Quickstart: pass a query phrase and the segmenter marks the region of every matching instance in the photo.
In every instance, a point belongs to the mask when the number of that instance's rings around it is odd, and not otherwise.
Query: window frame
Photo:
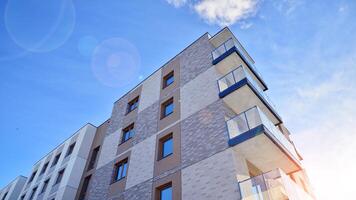
[[[172,97],[170,98],[161,104],[161,119],[162,119],[169,116],[170,115],[174,113],[175,106],[174,105],[174,97]],[[173,107],[172,111],[170,113],[166,113],[166,110],[169,105],[172,105]]]
[[[38,186],[34,187],[31,191],[31,193],[28,199],[28,200],[32,200],[34,198],[36,191],[37,193]]]
[[[100,149],[100,145],[98,146],[97,147],[93,149],[90,160],[88,166],[87,171],[88,171],[94,168],[95,164],[96,164],[98,155],[99,155]]]
[[[64,157],[66,157],[70,156],[73,152],[76,144],[76,142],[72,143],[68,148],[67,153],[66,151],[66,156]]]
[[[58,171],[56,180],[54,184],[55,185],[60,184],[60,183],[62,180],[65,172],[65,168],[63,169],[62,169]]]
[[[174,145],[173,132],[172,132],[168,134],[159,139],[158,154],[158,161],[168,157],[172,155],[173,155],[174,151]],[[172,142],[172,152],[168,154],[164,155],[164,146],[165,146],[164,144],[168,141],[171,140]]]
[[[131,139],[134,135],[135,134],[134,130],[135,126],[134,128],[134,123],[131,124],[126,127],[127,128],[122,129],[121,140],[120,144],[122,144]],[[126,138],[126,134],[130,134],[128,135],[128,139],[124,139]]]
[[[80,193],[79,198],[77,199],[81,200],[85,199],[85,198],[87,194],[87,190],[88,190],[91,179],[91,176],[93,175],[89,175],[85,177],[83,183]]]
[[[51,167],[53,167],[58,164],[61,154],[60,152],[59,154],[57,154],[54,158],[53,163],[52,161]]]
[[[40,193],[41,194],[45,193],[48,187],[50,180],[50,178],[49,178],[45,180]]]
[[[156,196],[157,198],[155,199],[159,200],[163,200],[162,197],[162,192],[167,189],[170,188],[171,188],[171,193],[172,191],[171,195],[173,200],[173,186],[172,182],[167,182],[169,183],[166,183],[162,185],[157,187],[156,190]]]
[[[46,172],[49,165],[49,161],[47,161],[43,166],[41,170],[40,175],[44,174]]]
[[[112,179],[112,183],[114,183],[122,180],[126,178],[127,177],[128,167],[128,158],[126,158],[122,160],[115,164],[113,177]],[[122,168],[122,169],[120,172],[119,170],[121,166]],[[123,173],[125,170],[125,174],[123,177]],[[126,169],[125,167],[126,165]],[[119,175],[120,173],[120,177]],[[119,177],[121,178],[118,178]]]
[[[8,191],[7,191],[2,198],[2,200],[5,200],[8,194]]]
[[[34,179],[38,171],[39,170],[35,170],[31,175],[30,179],[29,179],[28,183],[31,183]]]
[[[167,74],[163,77],[163,84],[162,89],[164,89],[173,84],[175,80],[174,71],[173,69],[172,71]],[[171,79],[172,77],[173,79],[173,81],[168,83],[166,82]]]
[[[135,98],[128,102],[126,111],[126,115],[137,109],[139,105],[139,96],[135,97]],[[134,106],[133,108],[131,107]]]

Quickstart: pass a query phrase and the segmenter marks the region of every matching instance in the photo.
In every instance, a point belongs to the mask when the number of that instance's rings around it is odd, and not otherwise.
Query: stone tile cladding
[[[110,120],[110,125],[108,126],[107,133],[105,134],[109,135],[113,133],[122,127],[122,121],[124,117],[128,101],[128,97],[126,96],[124,96],[116,102],[115,101]]]
[[[209,34],[205,34],[196,41],[179,55],[181,64],[180,62],[181,69],[180,67],[181,76],[180,85],[182,86],[184,85],[206,70],[210,67],[212,66],[212,59],[211,52],[213,51],[213,47],[209,40],[208,35]]]
[[[107,199],[109,187],[111,182],[112,175],[114,162],[113,161],[96,170],[94,174],[92,175],[88,189],[88,193],[86,199],[89,200],[102,200]]]
[[[222,100],[218,100],[212,104],[192,115],[186,119],[182,121],[181,126],[181,144],[182,154],[181,152],[183,166],[187,166],[211,156],[227,148],[228,148],[228,135],[225,122],[225,116],[224,111],[223,104]]]
[[[158,127],[159,106],[158,102],[156,102],[138,114],[136,123],[135,124],[135,135],[133,138],[133,143],[134,145],[157,133]]]

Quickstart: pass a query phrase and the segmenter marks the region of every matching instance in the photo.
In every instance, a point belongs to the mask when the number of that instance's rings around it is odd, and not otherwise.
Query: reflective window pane
[[[171,136],[170,138],[164,141],[162,147],[162,156],[163,158],[173,153],[173,139]]]
[[[167,187],[161,190],[160,193],[160,200],[172,200],[172,187],[170,186],[168,187]]]

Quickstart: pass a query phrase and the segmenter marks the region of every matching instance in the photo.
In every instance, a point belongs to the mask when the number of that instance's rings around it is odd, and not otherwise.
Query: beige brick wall
[[[112,134],[108,135],[104,138],[103,144],[101,147],[100,156],[98,157],[98,161],[96,169],[98,169],[105,165],[111,161],[116,157],[116,154],[118,146],[120,139],[121,132],[121,128],[120,128]]]
[[[218,153],[213,156],[201,161],[182,170],[182,199],[199,199],[210,200],[225,199],[223,200],[237,199],[238,195],[238,183],[235,177],[235,172],[232,155],[231,148],[224,151],[219,153]]]
[[[161,70],[159,70],[152,75],[146,80],[144,81],[141,94],[139,109],[139,113],[140,112],[150,106],[154,103],[159,100],[160,93],[161,75]]]
[[[219,75],[214,67],[212,67],[207,70],[186,84],[181,88],[181,114],[182,120],[194,113],[206,107],[217,100],[218,100],[218,89],[216,81],[220,75]]]
[[[128,171],[128,173],[126,185],[126,189],[127,189],[135,185],[145,181],[153,177],[154,162],[155,146],[155,135],[154,135],[139,143],[132,148],[131,153]]]

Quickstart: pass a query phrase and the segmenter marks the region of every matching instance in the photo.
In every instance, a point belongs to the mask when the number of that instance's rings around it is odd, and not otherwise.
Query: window
[[[173,113],[174,109],[173,98],[172,98],[168,100],[162,104],[161,111],[161,119],[162,119],[167,116]]]
[[[75,146],[75,143],[74,143],[70,145],[66,154],[66,157],[72,154],[73,151]]]
[[[48,162],[43,165],[45,166],[43,166],[41,171],[40,174],[44,174],[45,173],[47,168],[49,164],[49,162]]]
[[[37,171],[38,170],[34,171],[31,175],[30,180],[29,178],[29,183],[32,182],[37,172]]]
[[[86,195],[87,190],[90,182],[91,176],[90,174],[89,176],[87,176],[84,180],[81,192],[79,198],[79,200],[84,200]]]
[[[61,182],[62,179],[64,174],[65,169],[62,169],[62,170],[58,172],[58,175],[54,185],[55,185]]]
[[[167,183],[169,184],[166,184],[158,188],[158,190],[157,194],[158,200],[170,200],[174,199],[171,197],[173,196],[172,193],[172,183]]]
[[[25,194],[24,194],[19,198],[22,200],[26,199],[25,198]]]
[[[119,181],[120,180],[126,177],[127,171],[127,166],[128,160],[127,158],[122,161],[120,161],[117,165],[116,163],[115,170],[114,178],[113,182]]]
[[[172,154],[173,154],[173,135],[172,133],[164,137],[159,140],[159,160],[164,158]]]
[[[134,110],[138,107],[139,97],[136,97],[136,98],[129,102],[128,104],[127,113],[129,113]]]
[[[127,141],[128,140],[133,137],[134,133],[134,124],[132,124],[130,125],[124,129],[123,130],[121,143],[123,143]]]
[[[46,190],[49,183],[50,179],[46,179],[48,180],[45,180],[43,185],[42,188],[41,193],[44,193]]]
[[[165,76],[164,75],[163,82],[163,89],[167,87],[173,83],[174,81],[174,71],[171,72]]]
[[[92,154],[90,160],[88,167],[88,171],[89,170],[93,169],[96,162],[97,156],[99,154],[100,146],[99,146],[94,149]]]
[[[2,200],[6,200],[5,199],[7,196],[8,192],[6,192],[3,197]]]
[[[31,194],[29,198],[29,200],[32,200],[35,195],[36,191],[37,191],[37,187],[35,187],[34,189],[33,187]]]
[[[51,166],[51,167],[55,166],[58,162],[60,158],[61,154],[61,153],[57,155],[55,156],[57,157],[55,157],[53,162]]]

